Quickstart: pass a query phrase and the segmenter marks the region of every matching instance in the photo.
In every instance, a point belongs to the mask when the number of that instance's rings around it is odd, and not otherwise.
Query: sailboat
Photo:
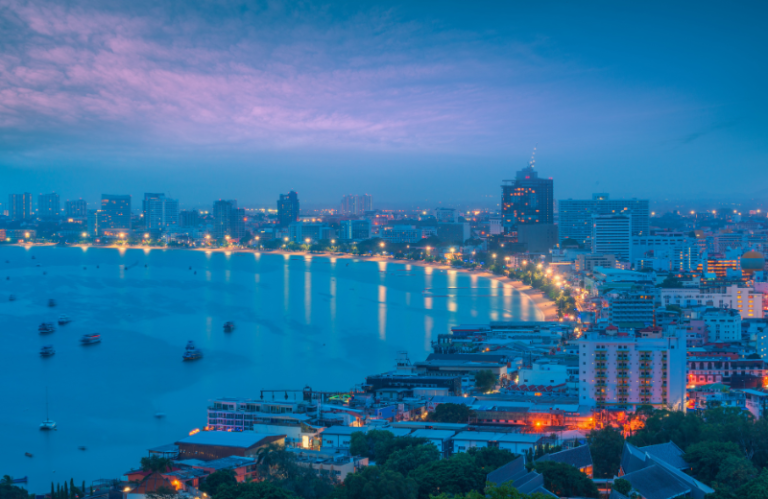
[[[48,431],[56,429],[56,422],[51,420],[50,420],[48,412],[48,391],[46,387],[46,419],[40,425],[40,430]]]

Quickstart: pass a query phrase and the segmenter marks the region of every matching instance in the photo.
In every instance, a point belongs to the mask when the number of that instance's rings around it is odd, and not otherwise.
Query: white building
[[[738,310],[743,319],[752,318],[763,318],[763,297],[761,293],[757,293],[751,288],[742,288],[736,285],[708,289],[690,288],[663,288],[661,292],[662,305],[677,305],[685,308],[695,306],[706,306],[720,308],[728,308]]]
[[[708,331],[708,342],[736,342],[741,341],[741,326],[742,320],[738,311],[730,309],[725,309],[711,308],[704,312],[702,316]]]
[[[143,204],[143,213],[145,221],[145,228],[151,230],[162,229],[179,224],[179,217],[178,200],[168,199],[161,193],[145,193]]]
[[[359,241],[369,239],[372,237],[372,225],[370,219],[361,219],[359,220],[343,220],[340,222],[339,235],[339,240],[350,240]]]
[[[686,339],[684,330],[672,330],[668,335],[660,338],[641,338],[625,335],[607,335],[596,332],[587,332],[578,340],[579,350],[580,386],[579,403],[586,406],[635,408],[641,405],[650,405],[681,410],[685,409],[686,393]]]
[[[651,260],[647,257],[648,252],[653,251],[653,260],[670,262],[667,270],[680,272],[696,270],[700,262],[700,251],[695,238],[672,236],[634,236],[631,242],[631,261],[637,269],[642,267],[638,262]]]
[[[629,261],[631,253],[632,227],[632,218],[628,215],[594,215],[592,218],[592,250],[593,254],[607,254],[614,255],[618,260]]]
[[[499,433],[484,431],[462,431],[453,438],[454,453],[465,452],[474,447],[480,448],[487,447],[495,447],[508,450],[513,453],[520,454],[547,441],[548,435],[538,434]]]
[[[433,211],[436,219],[438,223],[458,223],[458,214],[455,208],[435,208]]]

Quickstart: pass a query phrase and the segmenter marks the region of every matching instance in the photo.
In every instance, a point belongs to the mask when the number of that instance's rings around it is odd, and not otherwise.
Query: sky
[[[0,0],[0,203],[12,192],[59,192],[63,199],[97,201],[102,193],[141,195],[145,192],[162,192],[179,199],[182,206],[208,205],[216,198],[236,199],[244,206],[273,206],[279,194],[296,190],[305,206],[335,205],[347,193],[370,193],[379,207],[496,206],[502,181],[527,165],[535,147],[539,175],[554,178],[556,199],[589,197],[593,192],[609,192],[612,196],[663,199],[768,199],[768,66],[765,62],[768,32],[763,26],[768,4],[756,2],[544,2],[360,2],[92,1]]]

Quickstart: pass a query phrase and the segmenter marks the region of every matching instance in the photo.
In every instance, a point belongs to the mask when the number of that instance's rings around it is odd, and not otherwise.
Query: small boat
[[[33,259],[36,259],[36,256],[32,255],[31,258],[31,259],[35,260]]]
[[[58,320],[58,324],[61,325],[65,325],[73,321],[72,320],[68,315],[63,314],[59,316]]]
[[[45,347],[44,345],[40,351],[40,355],[43,357],[49,357],[54,355],[55,354],[55,350],[53,346],[51,345],[46,345]]]
[[[56,303],[54,299],[49,299],[48,304],[49,307],[55,307],[56,305]]]
[[[78,446],[78,449],[82,451],[85,451],[86,449],[86,447],[84,446]]]
[[[85,345],[89,345],[93,344],[100,343],[101,339],[101,338],[100,334],[86,334],[82,336],[80,340],[81,344]]]
[[[12,293],[9,297],[9,301],[11,302],[16,301],[16,296],[13,294]]]
[[[236,328],[235,323],[231,321],[229,321],[224,324],[223,328],[225,333],[233,332]]]
[[[41,431],[50,431],[56,429],[56,422],[51,420],[50,420],[48,412],[48,391],[46,387],[46,419],[41,423],[39,427]]]
[[[161,419],[165,417],[165,414],[159,412],[154,414],[154,417],[158,419]]]
[[[28,478],[27,476],[20,478],[10,480],[12,484],[23,483],[28,483]],[[28,453],[28,452],[24,454],[28,457],[33,457],[32,453]]]
[[[33,457],[33,454],[28,452],[25,452],[25,456],[27,457],[31,457],[29,458]]]
[[[183,356],[183,361],[188,361],[197,360],[203,357],[202,351],[196,348],[193,341],[188,341]]]
[[[38,330],[40,334],[44,334],[51,333],[55,331],[55,325],[52,323],[47,323],[43,322],[38,328]]]

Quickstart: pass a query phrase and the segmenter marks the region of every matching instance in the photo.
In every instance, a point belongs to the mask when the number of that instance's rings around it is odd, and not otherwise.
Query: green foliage
[[[764,468],[758,477],[739,488],[736,495],[740,499],[765,499],[768,495],[768,468]]]
[[[317,499],[325,497],[332,493],[337,480],[326,471],[322,471],[299,465],[294,454],[279,447],[269,446],[261,450],[257,455],[258,465],[258,474],[263,483],[267,483],[284,490],[292,496],[296,496],[305,499]]]
[[[613,481],[612,489],[628,497],[632,489],[631,483],[627,479],[619,478]]]
[[[545,488],[560,497],[586,497],[599,498],[599,493],[597,487],[591,479],[585,474],[573,466],[563,463],[552,461],[540,461],[535,464],[535,470],[543,475]]]
[[[224,469],[215,472],[206,477],[200,486],[199,489],[211,496],[215,496],[221,487],[231,485],[236,485],[237,483],[234,470],[228,469]]]
[[[656,410],[645,420],[645,427],[632,436],[628,438],[629,442],[637,446],[642,446],[665,443],[671,440],[684,451],[688,446],[698,442],[702,439],[702,433],[704,422],[702,418],[695,414],[690,414],[680,411]]]
[[[409,476],[418,483],[418,499],[427,499],[432,495],[441,493],[456,494],[464,494],[472,490],[482,490],[485,485],[486,474],[476,465],[474,456],[464,453],[458,453],[447,459],[427,463],[412,471]]]
[[[587,437],[593,461],[593,473],[596,478],[611,478],[617,474],[619,469],[622,450],[624,445],[624,439],[620,431],[612,427],[608,426],[602,429],[590,431]]]
[[[401,474],[405,476],[412,470],[416,469],[420,466],[440,459],[440,453],[433,443],[417,445],[397,450],[391,453],[386,461],[385,467],[390,470]]]
[[[430,443],[427,439],[406,436],[402,437],[397,437],[387,441],[378,441],[375,447],[376,464],[382,466],[387,465],[389,458],[398,451],[412,447],[425,445]]]
[[[428,414],[428,420],[433,422],[448,423],[467,423],[470,417],[474,415],[469,407],[463,404],[443,403],[436,406],[434,411]]]
[[[720,471],[720,467],[724,459],[731,456],[738,457],[742,455],[738,445],[732,442],[704,441],[689,446],[683,459],[691,465],[692,474],[698,479],[706,483],[712,483]]]
[[[357,432],[352,433],[350,441],[350,450],[352,455],[367,457],[374,461],[380,466],[385,465],[388,459],[394,452],[411,447],[429,443],[427,439],[422,438],[404,437],[395,437],[391,432],[384,430],[372,430],[367,433]]]
[[[730,490],[735,490],[742,485],[751,481],[757,476],[757,471],[750,461],[741,456],[731,455],[723,459],[718,473],[715,478],[715,488],[719,490],[723,489]]]
[[[683,286],[682,282],[670,274],[661,284],[660,287],[665,288],[682,288]]]
[[[337,489],[338,496],[342,499],[416,499],[418,491],[417,483],[411,478],[406,478],[401,474],[379,466],[368,466],[358,472],[348,475],[344,482],[344,486]]]
[[[671,304],[666,306],[666,310],[676,312],[679,314],[682,314],[683,310],[679,305],[673,304]]]
[[[452,494],[442,493],[436,496],[431,496],[431,499],[550,499],[550,496],[539,493],[534,494],[529,496],[520,492],[510,483],[506,483],[498,486],[491,485],[482,493],[476,490],[470,491],[465,494]]]
[[[156,472],[165,472],[171,469],[172,465],[171,460],[167,458],[163,458],[156,455],[151,455],[153,456],[141,458],[140,463],[141,468],[143,471]]]
[[[13,478],[8,475],[4,475],[0,482],[0,499],[29,499],[29,493],[23,488],[13,485],[12,482]],[[52,485],[52,492],[53,490],[53,483]]]
[[[480,448],[474,447],[469,449],[468,454],[475,458],[475,466],[481,469],[481,471],[487,475],[518,457],[518,455],[512,453],[508,450],[495,447],[484,447]]]
[[[218,492],[214,499],[297,499],[297,496],[286,490],[272,483],[266,482],[248,482],[235,485],[224,485]]]
[[[489,392],[495,385],[498,381],[498,377],[490,370],[482,370],[475,373],[475,387],[482,392],[485,393]]]

